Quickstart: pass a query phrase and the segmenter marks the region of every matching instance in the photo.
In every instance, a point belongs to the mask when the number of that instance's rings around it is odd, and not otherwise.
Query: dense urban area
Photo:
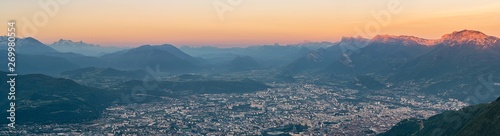
[[[161,97],[163,100],[146,103],[134,103],[126,105],[117,105],[106,108],[102,117],[84,124],[62,124],[32,125],[18,126],[26,133],[39,133],[49,132],[53,134],[72,135],[114,135],[119,134],[158,135],[162,134],[175,135],[267,135],[288,134],[319,135],[328,134],[351,135],[372,135],[386,131],[401,120],[412,117],[427,118],[444,110],[458,110],[468,104],[454,99],[441,99],[436,97],[422,95],[416,92],[391,90],[380,90],[372,92],[362,92],[358,90],[308,84],[284,84],[272,84],[273,88],[252,93],[238,94],[196,94],[178,97]],[[288,125],[292,125],[290,129],[283,128]],[[296,127],[307,127],[307,129],[300,129]]]

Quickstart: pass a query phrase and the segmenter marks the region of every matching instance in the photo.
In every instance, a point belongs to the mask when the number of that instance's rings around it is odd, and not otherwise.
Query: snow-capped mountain
[[[417,45],[434,46],[439,44],[449,46],[456,46],[465,45],[480,46],[481,48],[485,48],[495,46],[500,44],[500,39],[496,37],[487,35],[479,31],[471,30],[463,30],[461,31],[456,31],[450,34],[445,34],[439,39],[426,39],[413,36],[409,36],[401,35],[403,36],[383,35],[378,35],[372,38],[370,42],[382,43],[386,43],[406,45]]]
[[[467,71],[468,65],[475,65],[488,66],[482,64],[492,63],[499,60],[500,42],[499,38],[493,36],[489,36],[481,32],[472,30],[462,30],[443,35],[440,39],[428,39],[411,36],[378,35],[366,42],[366,39],[347,37],[342,39],[339,44],[328,48],[312,51],[308,54],[290,64],[286,69],[298,72],[307,69],[319,69],[323,68],[325,72],[336,73],[353,73],[352,71],[359,72],[356,74],[377,73],[386,74],[397,73],[403,78],[430,78],[437,74],[435,71],[440,71],[439,74],[460,71]],[[349,54],[345,52],[353,50],[357,51]],[[406,76],[410,73],[416,76]],[[347,48],[349,47],[360,47],[358,48]]]
[[[108,53],[110,53],[122,50],[127,48],[119,47],[106,47],[98,45],[93,44],[89,44],[82,41],[78,42],[73,42],[72,40],[68,40],[60,39],[60,40],[51,44],[49,44],[49,46],[60,52],[70,52],[82,54],[88,56],[99,56]]]
[[[500,41],[498,37],[490,36],[478,31],[468,30],[462,30],[443,35],[441,38],[432,39],[428,39],[411,36],[378,35],[370,40],[367,45],[361,48],[356,52],[348,54],[340,50],[339,46],[332,46],[326,49],[321,49],[313,51],[290,64],[284,71],[289,75],[315,74],[319,77],[323,77],[325,81],[333,80],[346,81],[351,80],[344,77],[357,77],[354,81],[358,82],[359,76],[367,76],[386,83],[395,83],[411,81],[423,81],[428,82],[428,85],[418,87],[418,92],[435,94],[457,98],[470,96],[476,88],[478,84],[478,78],[483,78],[490,76],[500,75],[500,71],[497,70],[500,65]],[[353,43],[357,43],[351,38],[343,38],[339,45]],[[361,83],[366,86],[369,82]]]
[[[405,45],[419,45],[432,46],[437,44],[441,40],[434,40],[421,38],[413,36],[408,36],[402,35],[404,36],[383,35],[377,35],[373,39],[372,38],[370,42],[387,43],[393,43]]]
[[[313,50],[321,48],[325,48],[338,44],[338,42],[335,42],[335,43],[323,41],[324,42],[316,42],[308,41],[306,40],[301,43],[295,44],[289,44],[289,46],[295,46],[308,48]]]
[[[100,46],[98,45],[97,45],[85,43],[83,41],[77,42],[73,42],[72,40],[68,40],[60,39],[60,40],[49,45],[54,46],[65,46],[80,47],[91,47]]]
[[[443,35],[441,39],[439,40],[442,44],[450,46],[470,45],[479,46],[483,48],[491,47],[500,45],[500,39],[496,37],[492,36],[489,36],[479,31],[469,30],[463,30],[461,31],[457,31],[450,34]]]

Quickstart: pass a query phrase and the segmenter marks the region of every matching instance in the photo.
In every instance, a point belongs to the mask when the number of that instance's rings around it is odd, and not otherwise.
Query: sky
[[[0,5],[0,21],[6,24],[0,26],[0,30],[6,30],[8,20],[16,20],[16,34],[21,37],[33,37],[45,43],[52,43],[61,39],[79,41],[106,46],[122,46],[131,47],[149,44],[162,44],[167,43],[179,46],[203,46],[236,47],[271,44],[278,43],[283,45],[288,44],[300,43],[304,41],[329,41],[334,42],[348,36],[361,36],[367,38],[371,38],[378,34],[403,35],[410,35],[432,39],[437,39],[445,34],[465,29],[481,31],[489,35],[500,37],[500,1],[496,0],[357,0],[112,0],[100,1],[78,0],[45,0],[35,1],[1,0]],[[0,34],[7,35],[6,31]]]

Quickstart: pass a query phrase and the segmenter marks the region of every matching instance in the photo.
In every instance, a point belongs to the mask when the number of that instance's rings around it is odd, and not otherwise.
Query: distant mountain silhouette
[[[141,46],[136,48],[110,53],[100,57],[85,56],[77,53],[69,52],[59,52],[33,38],[29,38],[17,39],[16,45],[17,63],[19,63],[19,72],[24,74],[37,73],[53,75],[57,75],[61,72],[84,67],[111,67],[120,69],[131,70],[143,69],[148,66],[153,67],[159,66],[167,72],[183,72],[197,70],[198,66],[195,65],[201,61],[201,60],[186,54],[175,47],[168,44],[152,46],[150,45]],[[61,40],[51,45],[54,47],[66,47],[75,48],[100,47],[96,45],[87,44],[82,42],[74,42],[67,40]],[[0,47],[0,51],[7,52],[7,38],[9,37],[2,36],[0,39],[1,46]]]
[[[299,72],[311,70],[321,70],[327,68],[331,64],[335,62],[341,62],[347,54],[350,51],[354,52],[364,47],[368,44],[368,39],[357,37],[358,38],[350,37],[343,37],[341,41],[335,45],[324,48],[320,48],[316,50],[311,51],[304,56],[294,61],[286,66],[284,70],[286,72]]]
[[[61,39],[58,41],[48,45],[49,46],[54,49],[60,52],[68,53],[71,52],[80,54],[88,56],[100,56],[105,54],[108,53],[116,52],[117,51],[126,49],[127,48],[119,47],[106,47],[98,45],[90,44],[86,43],[82,41],[78,42],[74,42],[70,40],[65,40]]]
[[[243,71],[252,70],[261,67],[261,64],[260,64],[251,57],[247,56],[242,56],[244,57],[239,56],[237,57],[236,57],[232,60],[229,62],[227,66],[228,70],[233,71]]]
[[[44,44],[37,40],[31,37],[26,37],[28,38],[16,38],[16,42],[15,50],[16,48],[16,53],[22,54],[33,55],[38,55],[50,53],[57,53],[57,51]],[[0,36],[0,50],[7,50],[8,46],[7,45],[8,41],[8,37],[6,36]]]
[[[18,38],[15,49],[16,49],[16,60],[18,71],[19,73],[24,74],[36,73],[52,75],[56,75],[63,71],[79,68],[82,66],[92,66],[103,65],[104,63],[95,57],[90,57],[75,53],[62,53],[57,51],[33,38],[29,37],[27,38]],[[0,53],[7,54],[7,37],[0,37]],[[5,62],[6,62],[7,57],[5,57]]]
[[[154,67],[159,66],[163,70],[171,72],[185,72],[194,70],[199,68],[195,65],[196,59],[186,54],[179,50],[175,47],[171,45],[161,45],[153,46],[149,45],[145,45],[139,47],[127,50],[104,55],[99,58],[106,62],[108,67],[116,68],[120,69],[129,70],[145,69],[147,66]]]
[[[208,61],[209,63],[217,65],[225,64],[232,60],[234,57],[241,56],[247,56],[251,57],[261,64],[265,66],[278,67],[285,65],[306,54],[313,49],[318,48],[322,46],[326,46],[330,43],[325,43],[320,44],[317,46],[313,44],[287,45],[281,45],[277,44],[273,45],[253,46],[243,48],[239,47],[228,48],[208,47],[185,47],[187,46],[180,47],[181,50],[193,56],[200,57]]]

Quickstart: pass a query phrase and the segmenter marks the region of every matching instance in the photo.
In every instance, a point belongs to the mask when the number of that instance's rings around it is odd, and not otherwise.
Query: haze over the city
[[[418,1],[402,0],[381,0],[373,1],[353,0],[349,1],[331,0],[317,0],[313,2],[305,2],[301,0],[243,0],[230,3],[225,0],[212,0],[196,1],[174,0],[161,1],[157,0],[138,1],[128,0],[110,0],[106,1],[68,1],[55,7],[49,6],[50,11],[58,11],[48,15],[41,4],[34,2],[5,1],[1,8],[5,11],[0,13],[2,23],[12,19],[18,21],[19,37],[33,36],[44,43],[52,43],[61,39],[66,39],[108,46],[122,46],[133,47],[148,44],[159,44],[168,43],[178,46],[186,45],[193,46],[212,46],[227,47],[272,44],[276,43],[285,44],[299,43],[305,41],[338,41],[344,36],[355,36],[359,34],[356,29],[363,31],[372,31],[372,35],[360,35],[367,38],[371,38],[376,34],[409,35],[432,39],[438,39],[445,33],[465,29],[478,30],[490,35],[500,35],[498,22],[500,21],[500,5],[499,1],[483,0],[470,1],[464,0],[444,0],[440,1],[422,0]],[[38,32],[33,35],[22,34],[22,30],[28,20],[33,22],[35,15],[39,21],[47,21],[40,26],[35,26]],[[0,30],[5,30],[7,25],[0,25]],[[390,20],[382,13],[390,13]],[[387,12],[394,8],[397,12]],[[378,17],[386,22],[377,21]],[[44,14],[48,19],[44,20]]]

